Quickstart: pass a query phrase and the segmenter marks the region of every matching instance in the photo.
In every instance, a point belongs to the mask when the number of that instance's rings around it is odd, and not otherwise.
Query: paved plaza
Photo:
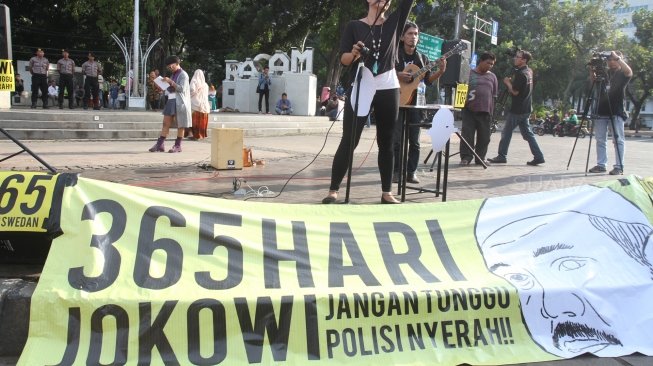
[[[77,172],[83,177],[109,181],[166,191],[220,197],[228,199],[257,199],[275,202],[306,204],[319,203],[328,190],[332,158],[341,137],[341,124],[336,124],[328,135],[309,135],[258,137],[245,137],[244,145],[252,149],[253,157],[260,164],[240,170],[215,170],[211,165],[211,139],[200,141],[183,141],[183,153],[151,153],[146,150],[155,142],[140,140],[118,141],[70,141],[23,141],[27,147],[60,172]],[[584,173],[590,138],[578,139],[571,164],[566,168],[576,138],[547,136],[537,137],[546,158],[546,164],[533,167],[525,164],[532,159],[527,144],[516,131],[511,143],[507,164],[495,164],[486,169],[475,165],[460,167],[458,155],[450,157],[447,201],[476,199],[557,189],[618,178],[604,174]],[[381,194],[374,126],[364,131],[354,157],[350,199],[351,204],[378,204]],[[653,158],[650,153],[653,140],[649,134],[626,138],[625,174],[652,175]],[[430,171],[432,157],[427,164],[423,163],[430,149],[430,137],[422,132],[421,162],[417,172],[421,187],[435,188],[437,170]],[[0,170],[32,170],[45,168],[29,155],[24,153],[0,164]],[[432,193],[418,193],[409,189],[406,202],[440,202]],[[0,157],[19,150],[11,141],[3,140],[0,144]],[[494,133],[487,156],[495,157],[500,134]],[[590,168],[596,164],[593,139],[588,163]],[[247,194],[234,195],[234,177]],[[457,152],[460,144],[452,134],[451,153]],[[345,184],[343,181],[339,202],[345,198]],[[609,148],[610,165],[614,160],[613,149]]]

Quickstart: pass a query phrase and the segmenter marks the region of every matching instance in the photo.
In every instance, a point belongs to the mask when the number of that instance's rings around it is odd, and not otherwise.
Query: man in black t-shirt
[[[407,21],[404,27],[398,54],[398,61],[395,66],[399,82],[410,83],[414,81],[412,73],[404,72],[408,65],[413,64],[421,69],[430,62],[427,56],[422,54],[417,51],[416,47],[419,40],[419,28],[414,22]],[[419,124],[422,118],[422,110],[412,109],[407,113],[410,126],[407,131],[409,147],[407,161],[407,182],[416,184],[419,183],[416,173],[419,160],[420,148],[420,128]],[[399,174],[401,153],[400,148],[401,144],[402,130],[404,126],[404,113],[400,113],[398,121],[395,123],[394,140],[394,163],[393,182],[399,182]],[[442,75],[446,69],[446,60],[441,58],[438,62],[438,70],[435,72],[427,72],[423,75],[423,79],[426,85],[430,85]],[[416,104],[416,97],[412,98],[411,106]]]
[[[507,77],[503,80],[507,88],[508,92],[512,97],[512,104],[506,118],[506,123],[503,129],[497,156],[488,160],[493,163],[506,163],[508,150],[512,135],[513,130],[518,126],[520,130],[522,137],[528,142],[531,152],[534,156],[533,160],[527,162],[528,165],[535,166],[545,162],[543,154],[537,142],[534,134],[529,124],[529,118],[532,108],[533,72],[527,65],[532,57],[528,51],[522,50],[516,53],[514,57],[514,65],[516,69],[513,78]]]
[[[624,106],[625,92],[626,87],[633,75],[632,70],[625,62],[621,53],[613,50],[607,60],[608,69],[603,82],[599,84],[598,115],[594,120],[594,132],[596,136],[596,145],[597,165],[590,169],[590,173],[603,173],[607,171],[607,132],[609,128],[614,139],[615,151],[615,163],[609,175],[623,175],[625,146],[624,133],[624,127],[627,117],[627,113]],[[597,76],[594,70],[590,70],[590,77],[594,82]]]

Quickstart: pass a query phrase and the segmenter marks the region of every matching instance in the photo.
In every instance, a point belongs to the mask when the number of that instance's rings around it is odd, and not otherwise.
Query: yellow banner
[[[457,84],[454,103],[454,108],[462,108],[464,107],[467,100],[468,88],[468,84]]]
[[[46,173],[31,173],[0,171],[0,232],[20,232],[47,233],[51,227],[47,222],[50,217],[57,176]]]
[[[546,323],[521,310],[527,304],[538,304],[538,286],[524,286],[525,276],[513,267],[525,264],[498,250],[504,245],[493,243],[519,230],[500,230],[520,220],[512,216],[533,217],[525,208],[504,206],[503,198],[497,199],[383,207],[376,205],[291,205],[233,201],[167,193],[80,178],[76,185],[65,189],[61,214],[62,236],[54,240],[41,278],[32,299],[29,338],[19,365],[148,364],[242,365],[247,364],[331,364],[456,365],[462,363],[489,365],[551,360],[566,356],[568,347],[553,342]],[[550,193],[556,206],[533,205],[529,197],[519,197],[513,202],[530,203],[536,218],[546,206],[554,215],[583,211],[575,196],[585,197],[590,210],[596,198],[615,209],[615,201],[640,213],[629,216],[643,235],[653,212],[647,192],[636,178],[629,178],[630,188],[615,183],[608,188],[593,187]],[[570,245],[553,241],[537,252],[539,261],[557,250],[571,252]],[[629,339],[628,348],[648,352],[652,338]],[[602,319],[612,322],[609,305]],[[644,286],[636,294],[650,300]],[[570,290],[563,285],[549,293]]]
[[[12,60],[6,60],[0,59],[0,91],[15,91],[15,80],[14,71],[13,67]]]

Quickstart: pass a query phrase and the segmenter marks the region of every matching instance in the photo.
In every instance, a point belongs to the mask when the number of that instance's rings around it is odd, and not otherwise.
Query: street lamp
[[[130,94],[134,97],[140,97],[139,87],[139,58],[140,54],[139,33],[139,0],[134,0],[134,19],[133,42],[133,55],[132,59],[133,65],[133,81],[131,87]],[[128,79],[128,84],[130,81]]]
[[[476,39],[476,33],[477,31],[488,36],[492,37],[492,33],[493,23],[478,17],[476,11],[474,14],[474,20],[473,35],[471,55],[475,55]]]

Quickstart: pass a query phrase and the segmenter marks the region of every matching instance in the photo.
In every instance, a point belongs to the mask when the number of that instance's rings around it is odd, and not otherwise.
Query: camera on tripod
[[[608,68],[607,65],[607,60],[611,55],[611,51],[605,51],[601,52],[597,52],[592,55],[592,57],[587,64],[597,77],[605,76]]]

